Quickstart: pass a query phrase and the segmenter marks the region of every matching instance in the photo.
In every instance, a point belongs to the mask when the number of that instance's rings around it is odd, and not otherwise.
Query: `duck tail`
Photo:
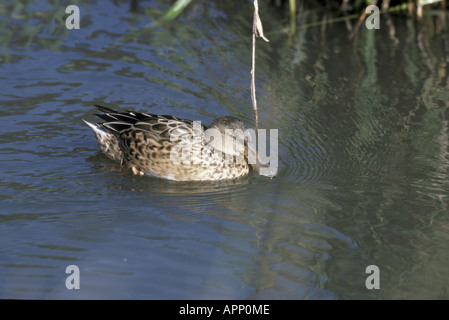
[[[98,144],[102,152],[104,152],[110,159],[121,162],[123,161],[123,154],[120,148],[119,143],[117,136],[102,124],[98,124],[89,122],[83,119],[84,122],[94,131],[96,138]]]
[[[106,131],[104,126],[102,124],[96,123],[92,123],[83,119],[83,120],[94,132],[97,137],[97,139],[100,139],[106,135],[111,135],[111,132]]]

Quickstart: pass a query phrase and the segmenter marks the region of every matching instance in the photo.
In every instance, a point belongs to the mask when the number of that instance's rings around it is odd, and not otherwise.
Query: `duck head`
[[[210,144],[213,148],[231,156],[245,158],[252,167],[258,174],[272,178],[277,175],[277,161],[275,166],[270,162],[263,164],[257,152],[256,141],[257,139],[255,131],[247,128],[245,124],[238,118],[231,116],[224,116],[214,120],[206,131],[206,135],[211,132],[213,137],[211,140]]]

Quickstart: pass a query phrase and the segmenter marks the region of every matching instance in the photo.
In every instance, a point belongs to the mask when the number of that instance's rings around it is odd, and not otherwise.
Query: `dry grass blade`
[[[262,24],[259,16],[258,9],[259,11],[258,5],[258,1],[254,0],[254,15],[253,24],[252,47],[252,59],[251,82],[251,97],[254,111],[255,115],[255,128],[257,133],[258,123],[258,119],[257,104],[255,88],[255,54],[256,36],[261,38],[268,42],[270,41],[264,36]]]

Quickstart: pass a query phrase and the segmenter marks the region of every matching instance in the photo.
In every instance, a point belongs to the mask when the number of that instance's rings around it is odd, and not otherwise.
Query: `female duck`
[[[197,122],[166,115],[158,115],[128,111],[124,112],[118,112],[103,106],[95,105],[102,113],[96,115],[106,122],[96,124],[85,121],[93,130],[101,150],[110,158],[130,168],[134,174],[145,174],[167,179],[179,181],[199,181],[233,179],[249,174],[250,167],[258,173],[271,177],[276,175],[276,170],[267,170],[267,166],[261,165],[255,152],[250,135],[242,136],[247,128],[243,122],[232,116],[221,117],[212,122],[209,129]],[[251,155],[255,155],[255,161],[247,161],[252,159]],[[261,172],[260,167],[265,167]]]

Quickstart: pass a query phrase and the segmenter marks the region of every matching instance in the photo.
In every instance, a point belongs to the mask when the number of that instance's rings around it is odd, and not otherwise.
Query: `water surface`
[[[0,298],[73,299],[384,299],[449,298],[448,134],[449,108],[449,41],[441,16],[427,16],[422,24],[405,16],[382,16],[380,30],[361,29],[351,41],[344,21],[321,27],[299,28],[289,45],[286,12],[261,1],[261,16],[269,43],[257,41],[257,90],[260,128],[279,129],[279,175],[272,180],[252,174],[240,180],[210,183],[183,183],[136,176],[99,153],[92,131],[81,120],[95,120],[93,104],[176,116],[209,123],[220,115],[235,115],[253,127],[254,121],[250,93],[252,3],[194,1],[176,20],[163,24],[155,23],[170,7],[163,1],[92,1],[81,5],[81,29],[65,29],[65,4],[57,5],[38,0],[9,2],[1,7],[0,110],[0,206]],[[67,265],[78,265],[81,277],[79,290],[66,290]],[[367,290],[365,268],[374,264],[380,269],[380,289]],[[320,12],[311,11],[299,17],[299,21],[321,21]]]

